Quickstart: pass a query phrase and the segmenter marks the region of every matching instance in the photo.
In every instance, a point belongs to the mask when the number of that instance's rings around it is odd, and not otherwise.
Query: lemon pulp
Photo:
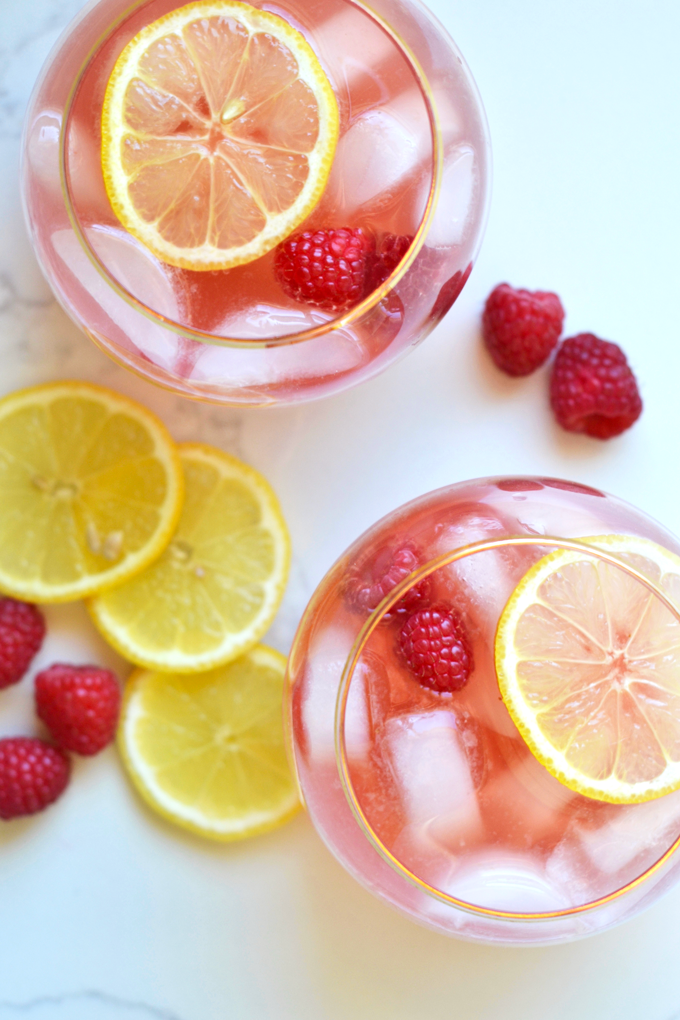
[[[290,548],[288,533],[275,495],[266,480],[252,468],[218,449],[203,444],[187,443],[177,446],[185,479],[185,502],[174,535],[162,555],[134,578],[90,601],[89,607],[93,620],[106,639],[128,660],[152,669],[180,672],[201,671],[234,659],[256,644],[270,625],[283,596],[289,568]]]
[[[201,835],[218,840],[234,840],[254,835],[282,824],[301,807],[285,754],[282,718],[282,699],[285,658],[273,649],[260,645],[227,666],[192,676],[138,671],[128,680],[117,740],[123,761],[138,792],[152,808],[171,821]]]
[[[79,599],[126,580],[160,554],[169,541],[180,513],[183,494],[183,477],[175,446],[162,423],[148,409],[108,389],[78,381],[62,381],[19,391],[0,400],[0,589],[16,597],[41,603]]]
[[[643,584],[619,568],[579,552],[559,550],[541,559],[528,571],[509,599],[498,625],[495,650],[497,675],[502,696],[518,729],[539,761],[563,784],[591,798],[618,803],[645,801],[680,788],[680,622]],[[636,537],[609,535],[584,540],[625,560],[660,587],[680,606],[680,558],[654,542]]]
[[[303,35],[279,16],[233,0],[200,0],[173,11],[139,31],[119,56],[107,85],[102,114],[102,171],[112,208],[126,229],[166,263],[193,270],[225,269],[257,259],[290,234],[307,217],[320,198],[329,175],[337,141],[339,120],[337,102],[324,70]]]

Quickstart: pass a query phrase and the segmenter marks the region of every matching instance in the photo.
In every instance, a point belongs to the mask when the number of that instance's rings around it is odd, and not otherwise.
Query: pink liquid
[[[433,573],[427,600],[454,607],[472,642],[474,669],[465,688],[452,694],[434,693],[414,680],[398,652],[397,637],[404,617],[382,621],[369,640],[351,680],[345,719],[345,735],[349,769],[356,797],[373,831],[393,857],[427,884],[476,908],[516,914],[539,914],[571,910],[616,892],[647,870],[680,836],[680,792],[640,805],[611,805],[577,795],[552,777],[532,755],[511,719],[499,693],[493,660],[496,625],[505,603],[529,566],[547,552],[544,546],[487,550]],[[339,778],[334,741],[334,712],[341,672],[365,616],[353,604],[347,579],[388,550],[412,546],[424,561],[483,538],[519,535],[578,537],[607,534],[633,534],[651,539],[678,553],[679,543],[657,524],[624,503],[584,487],[564,488],[560,481],[506,479],[455,486],[426,496],[383,520],[354,545],[320,585],[303,620],[290,661],[290,725],[299,780],[313,823],[341,862],[374,892],[427,925],[466,937],[509,942],[542,942],[570,938],[611,925],[649,901],[675,877],[675,859],[632,890],[593,910],[541,921],[511,920],[467,912],[428,895],[383,860],[351,813]]]
[[[274,251],[244,266],[221,272],[193,272],[167,266],[122,228],[108,201],[101,170],[101,108],[108,77],[122,49],[143,27],[181,5],[171,0],[146,0],[125,16],[123,0],[102,0],[72,29],[44,73],[27,118],[24,186],[29,222],[45,271],[65,307],[90,336],[116,358],[150,378],[190,395],[231,403],[264,403],[311,398],[343,387],[377,371],[433,327],[453,304],[467,277],[480,240],[486,202],[485,136],[476,97],[447,39],[439,37],[424,12],[384,0],[376,6],[391,28],[353,0],[254,4],[281,16],[305,35],[327,73],[340,107],[340,136],[331,174],[321,201],[298,231],[322,228],[363,228],[379,246],[385,235],[415,236],[434,194],[439,196],[424,247],[406,274],[361,314],[337,313],[295,301],[281,287],[274,271]],[[432,63],[426,85],[399,39]],[[59,176],[59,132],[65,132],[64,188]],[[442,173],[435,188],[435,146],[442,152]],[[440,123],[435,129],[431,103],[436,104]],[[302,345],[285,343],[287,337],[304,338]]]

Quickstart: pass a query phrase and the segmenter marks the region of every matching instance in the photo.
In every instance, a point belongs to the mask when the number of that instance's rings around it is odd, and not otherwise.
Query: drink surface
[[[423,216],[432,184],[433,140],[428,108],[414,67],[396,41],[368,12],[346,0],[329,0],[311,5],[289,1],[283,5],[267,5],[267,11],[277,14],[304,34],[329,78],[339,105],[340,135],[329,181],[320,202],[299,229],[361,228],[378,241],[387,233],[413,237]],[[263,339],[301,332],[332,320],[335,313],[299,303],[285,293],[274,272],[275,251],[233,269],[213,272],[179,269],[162,262],[124,229],[112,209],[105,189],[101,165],[101,116],[105,89],[118,56],[138,31],[179,5],[162,0],[150,0],[119,26],[96,52],[78,85],[67,124],[67,179],[75,213],[85,237],[109,274],[141,303],[181,325],[218,336]]]
[[[338,310],[292,298],[275,273],[276,248],[249,263],[223,271],[200,271],[171,267],[124,229],[110,205],[102,173],[101,107],[117,57],[144,28],[184,6],[173,0],[148,0],[129,6],[121,0],[102,0],[88,6],[71,25],[46,64],[27,112],[24,145],[23,192],[30,233],[41,264],[61,304],[83,330],[116,360],[149,379],[183,394],[222,403],[257,405],[313,399],[347,387],[378,372],[428,334],[456,300],[470,272],[480,244],[487,210],[489,173],[486,122],[473,81],[455,46],[423,7],[395,0],[376,0],[370,10],[355,0],[299,0],[251,5],[282,18],[307,41],[329,81],[339,109],[339,137],[328,179],[320,201],[293,232],[324,229],[358,229],[379,248],[384,242],[402,254],[417,234],[406,261],[386,279],[383,270],[367,274],[362,303]]]
[[[474,667],[465,687],[448,695],[429,690],[415,680],[399,651],[398,636],[404,617],[395,612],[376,627],[364,648],[350,682],[345,718],[346,760],[356,799],[373,833],[397,861],[426,884],[469,905],[498,913],[537,914],[569,911],[618,892],[652,866],[680,837],[680,791],[642,804],[611,804],[580,795],[554,778],[532,754],[503,703],[496,678],[494,651],[496,627],[506,602],[530,567],[549,552],[540,546],[540,535],[570,538],[622,533],[650,539],[677,553],[678,542],[634,508],[592,489],[550,479],[506,479],[465,484],[431,494],[382,521],[351,549],[322,583],[302,624],[290,662],[290,720],[298,774],[309,811],[322,836],[347,867],[368,886],[424,923],[469,937],[528,942],[572,937],[611,924],[653,889],[653,878],[596,910],[541,924],[468,915],[412,886],[380,857],[351,813],[340,782],[334,742],[334,714],[339,681],[350,649],[366,617],[351,594],[356,576],[370,576],[370,566],[406,547],[416,551],[421,564],[472,542],[511,536],[536,536],[536,546],[499,548],[464,558],[431,574],[428,602],[452,607],[463,623],[470,642]]]

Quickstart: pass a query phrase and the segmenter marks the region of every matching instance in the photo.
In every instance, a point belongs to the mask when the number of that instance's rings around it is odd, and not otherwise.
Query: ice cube
[[[422,218],[430,185],[429,161],[431,150],[430,129],[422,98],[416,88],[406,90],[390,103],[366,112],[356,119],[338,142],[332,170],[320,208],[321,212],[334,210],[343,222],[353,222],[359,210],[371,203],[372,211],[392,200],[408,179],[422,173],[425,180],[418,209],[414,210],[415,226]]]
[[[403,715],[389,718],[378,745],[382,762],[386,763],[394,782],[393,798],[397,801],[402,826],[390,849],[400,861],[420,878],[436,886],[447,880],[461,856],[483,839],[484,831],[475,791],[481,780],[475,727],[453,710],[436,710],[431,712]]]
[[[43,111],[27,126],[26,143],[27,160],[30,168],[40,180],[44,184],[51,188],[55,195],[61,192],[61,184],[59,172],[59,144],[62,118],[60,111],[47,109]]]
[[[153,362],[165,368],[171,368],[176,356],[177,341],[175,335],[145,318],[119,295],[94,266],[75,234],[65,229],[53,232],[52,240],[55,251],[78,283],[103,310],[103,321],[92,326],[105,335],[110,335],[106,319],[120,329],[126,338],[133,337],[135,346]],[[124,232],[110,227],[99,226],[86,229],[87,240],[113,277],[132,293],[143,294],[144,304],[171,319],[177,319],[178,310],[173,288],[159,261],[144,247]]]
[[[304,690],[301,708],[302,723],[306,734],[310,758],[335,758],[334,729],[335,711],[338,688],[346,660],[351,649],[355,634],[347,628],[329,627],[314,636],[310,644],[307,663],[303,681]]]
[[[476,716],[491,729],[507,737],[519,738],[518,732],[503,702],[497,685],[494,658],[495,635],[499,618],[510,595],[528,567],[529,561],[523,551],[508,547],[472,554],[440,569],[435,576],[440,595],[452,603],[461,615],[472,644],[474,668],[463,697]],[[438,556],[459,547],[490,538],[501,538],[508,534],[508,528],[500,516],[482,504],[459,515],[455,523],[444,529],[437,540],[435,551]]]
[[[285,346],[273,347],[238,348],[207,345],[192,371],[191,380],[197,384],[205,382],[234,389],[285,384],[294,384],[303,379],[336,377],[353,371],[369,360],[369,354],[356,335],[348,326],[334,331],[328,335]]]
[[[249,305],[245,303],[237,312],[227,315],[219,324],[215,331],[218,335],[242,339],[254,339],[259,340],[291,335],[318,327],[332,320],[333,316],[311,306],[287,307],[262,301],[257,301]]]
[[[577,496],[570,496],[568,483],[546,479],[538,483],[544,487],[523,494],[502,489],[489,492],[486,499],[505,514],[515,533],[525,532],[553,536],[601,535],[620,532],[621,524],[619,506],[596,495],[587,499],[582,498],[576,485]]]
[[[428,236],[428,244],[437,248],[448,248],[462,244],[465,239],[466,229],[472,208],[477,179],[475,156],[473,149],[469,146],[461,145],[448,154],[439,192],[436,207]],[[427,192],[423,193],[423,202],[427,200]]]
[[[477,825],[479,815],[474,776],[470,756],[473,749],[465,746],[464,729],[453,708],[423,713],[406,714],[389,719],[384,727],[380,743],[380,753],[389,766],[399,788],[409,823],[418,826],[437,820],[441,822],[445,820],[451,828]]]
[[[355,636],[354,632],[339,628],[328,628],[310,645],[302,704],[302,717],[312,758],[335,758],[335,718],[336,702],[341,676]],[[369,652],[364,654],[354,670],[350,684],[345,713],[345,741],[348,758],[354,765],[367,757],[376,738],[376,732],[383,726],[390,707],[389,682],[385,668],[380,660]]]
[[[354,764],[358,760],[367,758],[390,711],[390,687],[386,669],[382,662],[374,655],[369,652],[364,654],[355,668],[350,683],[345,715],[345,742],[349,760]]]
[[[596,870],[606,876],[617,876],[618,881],[629,881],[659,858],[680,835],[680,791],[644,803],[616,807],[610,812],[602,812],[602,825],[590,826],[576,824],[570,829],[569,836],[572,841],[578,844]]]
[[[476,610],[476,622],[485,631],[492,627],[494,632],[499,616],[522,573],[516,578],[514,550],[511,546],[472,554],[462,558],[439,571],[437,577],[441,579],[448,593],[457,603]],[[504,520],[495,511],[480,504],[459,515],[454,523],[442,530],[435,545],[435,555],[440,555],[458,548],[488,539],[503,538],[509,534]]]
[[[366,17],[361,19],[361,61],[350,56],[357,50],[357,11],[351,7],[337,13],[316,26],[314,32],[314,45],[315,51],[324,64],[327,71],[339,87],[343,83],[350,93],[358,83],[365,86],[365,80],[371,73],[369,69],[377,68],[392,57],[394,52],[394,44],[388,35],[371,19]]]
[[[537,854],[521,854],[503,850],[485,850],[470,856],[455,871],[442,891],[472,904],[490,909],[526,913],[533,913],[564,909],[571,905],[568,892],[548,875],[543,859]]]
[[[578,906],[589,902],[611,891],[607,883],[603,883],[600,876],[593,871],[592,867],[580,848],[566,838],[555,847],[546,860],[546,873],[550,882],[564,890],[568,897],[570,906]]]

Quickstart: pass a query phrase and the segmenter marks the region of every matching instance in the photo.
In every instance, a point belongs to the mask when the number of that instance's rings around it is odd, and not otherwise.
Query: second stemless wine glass
[[[328,75],[340,107],[340,138],[323,199],[299,229],[362,228],[378,240],[397,237],[407,252],[398,266],[355,306],[336,315],[289,300],[275,281],[273,251],[249,264],[220,272],[197,272],[166,266],[121,226],[106,195],[101,166],[101,109],[107,81],[118,56],[143,27],[181,6],[176,0],[100,0],[85,7],[57,44],[35,89],[26,120],[23,163],[23,195],[31,236],[43,269],[62,306],[94,342],[118,362],[150,380],[186,396],[232,405],[261,405],[308,400],[339,391],[377,373],[427,335],[455,301],[470,272],[481,241],[489,196],[489,146],[484,112],[470,72],[445,30],[418,0],[376,0],[370,6],[353,0],[282,0],[274,9],[258,0],[252,6],[273,10],[304,34]]]
[[[371,891],[412,918],[440,932],[478,941],[524,944],[559,942],[600,931],[638,912],[680,877],[680,790],[638,803],[616,803],[584,793],[556,778],[518,728],[500,693],[498,679],[508,644],[518,648],[529,696],[556,733],[564,719],[580,719],[574,740],[589,749],[588,781],[597,784],[599,755],[604,776],[626,758],[626,743],[634,729],[643,749],[633,766],[651,781],[660,755],[677,771],[678,698],[680,694],[680,542],[631,505],[589,487],[550,478],[496,478],[464,483],[431,493],[385,517],[356,542],[322,580],[301,622],[289,661],[287,720],[300,789],[315,827],[338,860]],[[403,639],[415,619],[424,620],[428,609],[458,622],[471,670],[460,686],[446,690],[416,680]],[[524,605],[512,642],[508,636],[509,607]],[[421,653],[428,655],[428,621],[418,623]]]

